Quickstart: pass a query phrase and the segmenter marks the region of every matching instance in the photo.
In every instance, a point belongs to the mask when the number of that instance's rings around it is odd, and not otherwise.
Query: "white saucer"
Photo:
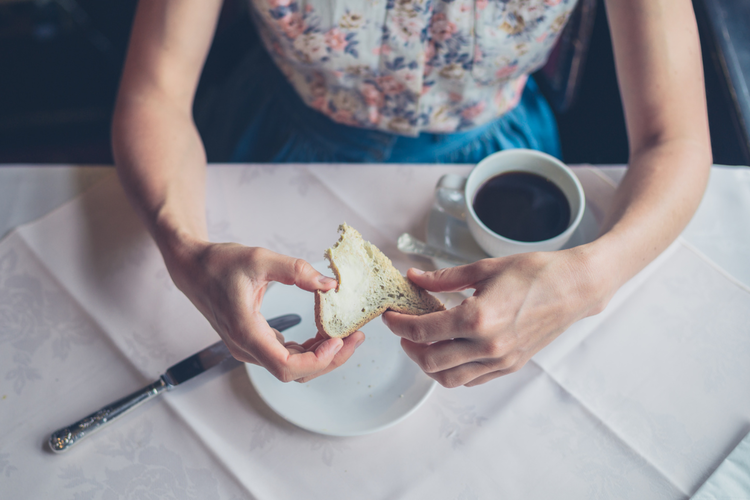
[[[428,217],[426,237],[426,242],[430,245],[441,249],[472,262],[489,257],[477,244],[473,238],[465,221],[457,219],[441,210],[434,205]],[[593,241],[598,236],[599,226],[593,213],[587,204],[580,224],[563,249],[570,248]],[[439,268],[451,267],[456,264],[439,259],[432,259],[435,265]]]
[[[436,385],[402,350],[399,338],[386,327],[379,317],[361,328],[367,338],[344,365],[329,373],[304,384],[294,382],[287,384],[281,383],[265,369],[251,364],[245,364],[250,380],[261,397],[275,412],[293,424],[316,433],[337,436],[354,436],[376,432],[399,422],[416,410],[428,397]],[[301,342],[315,336],[317,330],[314,319],[314,295],[295,287],[276,283],[267,290],[261,310],[265,318],[291,313],[301,315],[301,324],[283,332],[286,339]],[[318,271],[330,276],[326,262],[313,265]]]

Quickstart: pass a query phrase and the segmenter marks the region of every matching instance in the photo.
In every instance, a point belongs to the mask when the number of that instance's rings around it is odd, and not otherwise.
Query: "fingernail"
[[[363,343],[365,339],[363,338],[362,338],[356,342],[354,349],[356,349]]]
[[[333,352],[334,354],[338,352],[343,346],[343,342],[337,342],[334,348],[333,347]]]
[[[386,326],[388,326],[388,322],[385,315],[382,315],[381,318],[383,322]]]
[[[417,268],[412,268],[413,273],[418,275],[422,275],[426,272]]]
[[[327,285],[331,283],[335,283],[336,280],[333,279],[329,277],[322,275],[318,277],[318,281],[322,284]]]

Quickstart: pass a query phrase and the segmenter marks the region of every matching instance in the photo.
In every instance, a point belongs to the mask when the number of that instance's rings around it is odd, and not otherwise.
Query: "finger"
[[[343,339],[344,345],[334,358],[332,365],[323,372],[315,375],[318,376],[328,372],[342,364],[354,351],[364,340],[364,333],[360,331],[357,331]],[[312,351],[329,338],[321,336],[318,338],[308,340],[305,344],[312,342],[306,349]]]
[[[343,344],[342,339],[330,339],[322,343],[313,351],[308,351],[297,354],[291,354],[276,338],[275,333],[260,314],[253,314],[248,319],[242,330],[253,334],[242,337],[238,343],[241,349],[252,356],[282,382],[287,382],[319,372],[326,368]]]
[[[296,354],[301,353],[308,351],[305,348],[298,344],[290,344],[288,343],[283,345],[287,348],[286,349],[292,354]]]
[[[446,311],[435,312],[420,316],[403,314],[392,311],[388,311],[381,316],[387,327],[400,337],[419,343],[429,343],[457,338],[463,338],[470,334],[471,326],[466,317],[470,308],[464,303]]]
[[[512,373],[512,371],[508,370],[499,370],[481,376],[463,385],[467,387],[472,387],[483,384],[490,381],[505,375]]]
[[[415,268],[408,269],[407,277],[413,282],[419,286],[431,292],[452,292],[464,290],[470,288],[475,288],[476,283],[482,280],[486,277],[486,271],[482,273],[484,265],[473,264],[441,269],[429,272],[425,272]]]
[[[241,362],[254,364],[262,366],[262,365],[252,354],[248,352],[243,348],[239,346],[239,344],[229,337],[223,339],[231,355],[236,359]]]
[[[275,334],[277,341],[282,344],[286,344],[285,339],[282,333],[278,330],[274,328],[272,328],[272,329]]]
[[[314,269],[309,263],[304,260],[283,255],[269,252],[265,262],[267,279],[271,281],[277,281],[289,285],[295,285],[307,291],[314,291],[318,290],[325,291],[335,288],[338,284],[334,279],[323,275]]]
[[[288,355],[276,370],[280,372],[279,379],[285,382],[301,379],[310,376],[316,376],[325,372],[333,362],[337,353],[346,345],[341,339],[329,339],[317,346],[315,350],[302,352]]]
[[[358,346],[364,342],[365,338],[364,334],[359,330],[348,337],[344,339],[344,345],[336,354],[330,364],[322,371],[299,379],[296,381],[303,383],[330,372],[344,364],[353,354]]]
[[[318,332],[315,337],[311,338],[300,344],[308,350],[313,350],[321,343],[331,337],[322,335]]]
[[[307,350],[313,351],[322,343],[330,338],[326,335],[318,333],[315,338],[309,339],[302,344],[301,345]],[[360,330],[356,332],[352,333],[349,337],[343,338],[346,347],[347,340],[353,336],[357,335],[355,338],[357,339],[361,338],[357,334],[361,334],[363,339],[364,335]]]
[[[301,345],[305,350],[309,350],[312,351],[316,349],[318,345],[319,345],[326,339],[312,338],[306,341],[302,344]]]
[[[406,339],[401,339],[401,345],[406,354],[426,373],[435,373],[453,368],[477,360],[482,357],[482,351],[476,342],[461,339],[449,340],[428,344],[421,344],[412,342]]]
[[[428,373],[427,375],[435,380],[443,386],[447,388],[455,388],[469,383],[474,380],[491,372],[491,368],[484,364],[479,362],[471,362],[450,369],[434,373]]]

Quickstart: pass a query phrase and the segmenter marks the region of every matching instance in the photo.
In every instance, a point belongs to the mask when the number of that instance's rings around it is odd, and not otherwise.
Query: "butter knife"
[[[219,341],[214,344],[172,366],[155,382],[131,394],[108,405],[73,424],[53,432],[48,441],[50,448],[53,452],[60,453],[66,451],[82,439],[116,420],[119,417],[127,413],[164,392],[168,391],[216,366],[232,364],[238,365],[242,363],[232,357],[223,341]],[[279,331],[283,331],[300,323],[301,317],[295,314],[288,314],[268,320],[269,325]]]

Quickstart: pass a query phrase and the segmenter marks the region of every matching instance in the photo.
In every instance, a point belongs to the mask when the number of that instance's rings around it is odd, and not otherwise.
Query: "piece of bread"
[[[341,235],[337,243],[325,252],[325,256],[338,282],[338,288],[325,292],[317,291],[315,295],[315,314],[318,330],[330,337],[344,338],[358,330],[364,325],[387,310],[391,310],[406,314],[419,315],[446,310],[441,302],[400,274],[389,259],[377,247],[362,239],[361,233],[343,223],[339,228]]]

